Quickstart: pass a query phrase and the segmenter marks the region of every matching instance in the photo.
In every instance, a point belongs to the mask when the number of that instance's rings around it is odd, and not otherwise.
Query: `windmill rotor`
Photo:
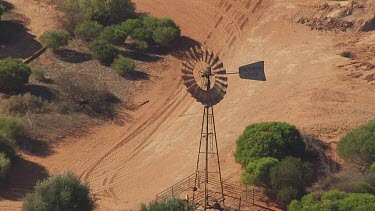
[[[187,87],[187,91],[199,102],[206,106],[210,107],[220,102],[223,98],[226,92],[228,86],[227,81],[226,69],[218,56],[214,53],[205,47],[201,46],[202,47],[196,46],[189,49],[186,53],[186,60],[182,64],[182,69],[181,67],[183,83]]]

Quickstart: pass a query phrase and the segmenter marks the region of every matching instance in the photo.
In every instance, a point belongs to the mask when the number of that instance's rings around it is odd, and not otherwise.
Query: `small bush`
[[[0,181],[3,181],[5,179],[8,168],[9,170],[10,164],[10,159],[6,157],[7,156],[3,153],[0,153]]]
[[[135,64],[133,60],[129,58],[121,56],[117,58],[116,58],[113,63],[111,67],[116,70],[120,75],[124,75],[131,72],[135,71]]]
[[[23,95],[16,95],[9,98],[10,99],[3,100],[1,106],[0,104],[0,109],[2,113],[4,113],[15,116],[20,116],[24,115],[28,113],[43,113],[49,111],[49,103],[43,101],[41,97],[38,97],[27,93]]]
[[[135,49],[139,50],[139,51],[143,52],[147,50],[149,46],[147,42],[146,41],[136,40],[135,39],[134,44]]]
[[[38,182],[36,186],[34,192],[27,195],[24,200],[23,209],[25,211],[47,211],[54,210],[58,211],[62,210],[83,211],[89,211],[94,210],[95,206],[94,199],[90,195],[90,190],[87,184],[82,184],[77,176],[70,172],[60,175],[56,175],[52,176],[41,182]]]
[[[97,22],[95,21],[85,21],[80,23],[75,27],[74,34],[76,37],[85,41],[90,41],[94,40],[99,37],[104,27]]]
[[[167,199],[162,202],[153,201],[147,206],[144,204],[141,205],[140,211],[192,211],[194,210],[192,206],[187,205],[184,201],[180,199],[170,198],[171,199]]]
[[[45,75],[45,71],[40,69],[33,69],[32,72],[32,77],[39,81],[45,81],[46,79]]]
[[[111,44],[105,41],[99,40],[92,42],[89,46],[89,50],[93,53],[93,57],[96,59],[97,59],[102,62],[108,63],[112,63],[112,62],[118,53],[115,47]]]
[[[375,162],[371,164],[373,165],[370,166],[370,171],[371,171],[375,172]]]
[[[127,34],[122,30],[120,26],[116,25],[111,25],[113,26],[108,26],[104,28],[100,35],[100,40],[103,40],[115,45],[118,45],[124,43],[127,37]]]
[[[375,130],[375,120],[373,120],[368,123],[361,126],[353,130],[347,134],[339,141],[337,149],[339,155],[346,160],[352,162],[362,164],[368,167],[375,161],[375,133],[372,132]]]
[[[56,49],[61,47],[64,46],[68,45],[69,37],[70,36],[68,32],[63,30],[61,31],[52,31],[44,33],[40,38],[43,47],[48,48]]]
[[[168,46],[168,44],[174,40],[174,39],[180,35],[180,31],[178,29],[170,27],[158,27],[153,33],[153,39],[155,42],[156,43],[162,46]]]
[[[351,210],[360,211],[367,211],[375,209],[375,196],[370,194],[347,193],[335,190],[330,190],[332,191],[325,192],[320,196],[314,193],[310,193],[302,198],[301,201],[293,200],[290,204],[288,208],[289,211],[318,211],[322,210],[329,211],[353,211]]]
[[[2,16],[5,10],[5,6],[3,6],[0,2],[0,22],[2,17]]]
[[[125,33],[129,35],[133,35],[135,30],[140,28],[144,28],[143,22],[139,19],[129,19],[122,23],[121,23],[120,27]]]
[[[13,139],[15,138],[24,136],[26,132],[26,129],[24,124],[20,118],[8,116],[1,116],[0,119],[0,133],[6,137],[9,138]]]
[[[254,184],[258,185],[262,184],[266,184],[268,183],[270,179],[269,174],[270,169],[278,163],[278,160],[274,158],[268,157],[266,157],[249,163],[246,167],[245,171],[243,172],[242,181],[245,184]]]
[[[13,142],[7,138],[2,135],[0,135],[0,153],[4,154],[6,158],[10,158],[8,159],[12,160],[16,157],[16,153]]]
[[[24,84],[28,83],[30,74],[31,74],[31,70],[28,65],[22,63],[22,61],[18,59],[6,58],[8,59],[1,60],[0,63],[0,90],[7,91],[20,89]]]
[[[305,145],[298,130],[293,126],[287,123],[279,122],[266,122],[260,123],[249,125],[242,134],[237,141],[237,147],[234,155],[237,162],[246,165],[250,162],[258,159],[264,157],[272,157],[276,158],[280,160],[287,156],[297,156],[304,152],[305,148]]]
[[[294,199],[301,197],[305,192],[305,188],[311,184],[313,179],[313,170],[311,164],[303,161],[301,159],[292,157],[287,157],[276,165],[270,169],[270,184],[268,192],[271,196],[275,197],[277,202],[282,206],[286,206]]]

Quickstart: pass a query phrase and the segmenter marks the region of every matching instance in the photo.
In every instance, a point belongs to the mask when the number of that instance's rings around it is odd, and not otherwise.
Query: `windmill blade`
[[[240,78],[245,79],[255,80],[262,81],[266,81],[266,78],[264,70],[264,61],[259,61],[261,62],[258,62],[243,66],[239,68],[239,72]]]

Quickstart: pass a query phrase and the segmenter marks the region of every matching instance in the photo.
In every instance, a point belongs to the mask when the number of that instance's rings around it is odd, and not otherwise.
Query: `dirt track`
[[[174,19],[181,27],[183,35],[203,43],[220,54],[228,70],[235,71],[243,65],[261,60],[265,60],[266,68],[267,82],[257,82],[241,80],[236,76],[230,76],[228,93],[224,99],[215,109],[215,113],[224,178],[239,179],[241,168],[234,161],[232,154],[235,147],[235,141],[246,125],[254,122],[267,121],[285,121],[294,124],[302,131],[315,136],[328,143],[335,143],[348,130],[375,117],[375,104],[374,87],[365,81],[351,80],[344,71],[335,66],[351,62],[337,54],[343,50],[335,44],[346,37],[337,34],[309,31],[307,27],[290,22],[287,17],[297,13],[302,0],[250,0],[246,1],[214,0],[197,0],[193,1],[173,0],[157,0],[153,1],[135,0],[138,10],[158,16],[168,16]],[[42,158],[26,156],[26,158],[45,167],[52,174],[71,169],[88,182],[99,198],[99,210],[124,210],[137,209],[139,203],[151,200],[159,192],[193,172],[198,144],[201,117],[203,108],[190,97],[184,89],[179,80],[179,61],[170,57],[170,70],[162,72],[161,79],[150,83],[142,95],[138,96],[136,102],[151,101],[132,113],[133,121],[122,126],[109,124],[89,132],[87,136],[78,140],[71,138],[56,149],[54,154],[46,158]],[[21,202],[1,201],[0,210],[20,209]],[[362,40],[375,41],[375,32],[360,34]]]

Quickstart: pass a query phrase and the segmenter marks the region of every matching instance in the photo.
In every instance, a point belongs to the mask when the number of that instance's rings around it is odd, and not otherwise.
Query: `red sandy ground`
[[[235,148],[235,141],[246,125],[256,122],[267,121],[284,121],[295,125],[303,132],[314,136],[327,143],[336,143],[347,131],[375,117],[375,103],[374,86],[363,80],[352,80],[338,65],[348,64],[350,60],[337,55],[345,49],[337,45],[338,41],[345,42],[348,36],[364,42],[375,43],[375,32],[346,35],[311,31],[306,27],[291,22],[287,17],[297,13],[301,4],[311,4],[323,1],[283,0],[197,0],[192,1],[180,0],[135,0],[138,10],[162,17],[167,16],[172,18],[180,25],[183,35],[204,43],[210,48],[219,53],[228,71],[236,71],[240,66],[261,60],[265,61],[267,82],[245,81],[234,75],[229,76],[229,88],[224,100],[215,109],[215,114],[224,178],[238,181],[241,171],[241,166],[235,163],[232,155]],[[182,85],[180,79],[179,61],[171,56],[166,56],[168,70],[161,71],[160,79],[149,82],[145,89],[136,97],[135,102],[151,101],[137,110],[131,112],[132,121],[122,126],[110,123],[90,131],[82,138],[70,138],[56,148],[53,155],[43,158],[24,155],[26,159],[45,167],[50,174],[63,172],[70,168],[89,184],[98,198],[98,210],[124,210],[137,209],[140,203],[152,200],[156,194],[193,172],[200,133],[200,124],[203,107],[189,96]],[[18,201],[4,200],[0,202],[0,210],[19,210],[22,203]],[[30,30],[39,35],[44,24],[34,25],[31,18]],[[17,7],[19,0],[11,0]],[[160,71],[155,69],[154,74]]]

